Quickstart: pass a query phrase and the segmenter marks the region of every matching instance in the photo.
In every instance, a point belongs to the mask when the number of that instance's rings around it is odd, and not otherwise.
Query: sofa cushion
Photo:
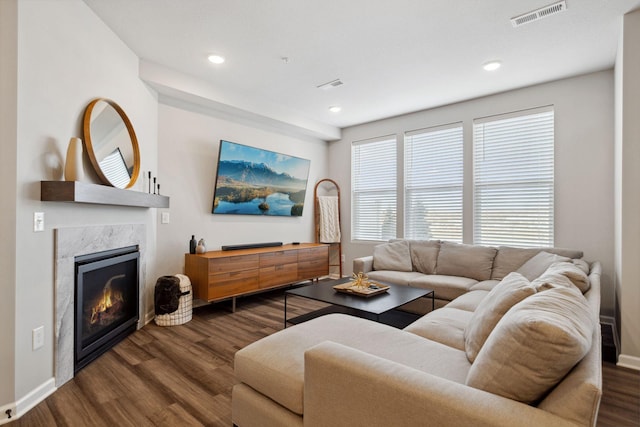
[[[571,262],[560,262],[552,264],[543,274],[543,277],[548,274],[559,274],[564,276],[571,281],[573,285],[577,287],[583,294],[589,289],[590,283],[587,276],[581,268]]]
[[[569,258],[550,253],[543,251],[541,251],[522,265],[517,271],[530,281],[534,280],[543,274],[553,263],[560,262],[569,261]]]
[[[572,263],[578,267],[587,275],[588,275],[590,271],[590,268],[589,263],[582,259],[571,259]]]
[[[383,271],[371,271],[366,273],[367,277],[371,280],[406,286],[412,281],[416,279],[424,276],[422,273],[410,271],[409,272],[401,271],[381,270]]]
[[[404,331],[410,332],[420,336],[463,351],[465,350],[464,335],[464,331],[473,314],[472,312],[458,309],[447,306],[434,311],[422,317],[406,327]]]
[[[586,300],[577,289],[561,287],[543,291],[524,299],[513,307],[500,321],[485,343],[473,364],[466,381],[467,385],[508,398],[531,404],[536,403],[566,375],[587,353],[591,346],[593,331],[597,324]]]
[[[247,385],[297,414],[303,414],[304,360],[305,351],[324,341],[331,341],[351,347],[458,383],[463,384],[470,368],[464,352],[395,328],[368,320],[341,314],[329,314],[285,329],[263,338],[236,352],[234,362],[234,369],[237,380]],[[357,361],[346,361],[346,363],[357,363]]]
[[[408,242],[404,241],[398,241],[394,242],[377,245],[373,248],[373,264],[374,270],[388,270],[408,272],[412,270],[411,259]]]
[[[461,244],[449,242],[443,242],[441,245],[436,266],[436,274],[441,275],[461,276],[475,279],[480,281],[490,279],[493,263],[497,248],[482,246]]]
[[[570,288],[575,286],[571,281],[571,280],[564,275],[559,273],[546,272],[535,280],[531,282],[538,292],[549,289],[557,287],[566,287]]]
[[[451,301],[452,300],[467,292],[477,281],[471,278],[459,276],[445,276],[437,274],[433,275],[426,275],[421,274],[408,282],[409,286],[434,290],[434,298],[438,299]]]
[[[518,273],[513,272],[508,275],[494,288],[488,294],[481,305],[474,312],[472,318],[464,332],[465,350],[469,361],[473,363],[485,342],[499,321],[509,309],[527,297],[531,295],[535,294],[536,290],[527,279]]]
[[[570,258],[580,258],[584,255],[581,251],[559,248],[518,248],[506,246],[499,246],[497,254],[495,258],[491,278],[500,280],[511,272],[515,271],[519,268],[527,261],[541,251],[545,251],[551,253]]]
[[[476,311],[478,307],[482,304],[485,298],[489,294],[489,290],[470,290],[470,291],[458,297],[452,301],[446,306],[449,308],[456,308],[462,310],[472,312]]]
[[[571,280],[566,273],[568,269],[567,267],[563,268],[560,264],[557,268],[555,263],[554,265],[550,267],[539,277],[531,283],[539,292],[543,290],[560,287],[579,289],[583,294],[591,288],[591,283],[587,277],[585,281],[577,279]],[[574,270],[581,270],[578,266],[573,266],[573,272],[569,273],[569,275],[578,273]],[[560,263],[564,265],[569,263]]]
[[[440,241],[436,240],[410,240],[409,243],[411,259],[414,270],[425,274],[434,274],[438,255],[440,248]]]
[[[470,289],[470,291],[479,290],[490,291],[501,281],[499,280],[492,279],[488,280],[484,280],[477,283],[473,285]]]

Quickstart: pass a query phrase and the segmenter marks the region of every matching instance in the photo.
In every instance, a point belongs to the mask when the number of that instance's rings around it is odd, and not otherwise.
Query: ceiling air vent
[[[565,0],[564,0],[527,13],[522,15],[511,18],[511,22],[514,27],[518,27],[525,24],[545,18],[563,11],[567,8]]]
[[[344,84],[340,79],[336,79],[334,80],[317,86],[317,88],[323,90],[327,90],[335,88],[340,86]]]

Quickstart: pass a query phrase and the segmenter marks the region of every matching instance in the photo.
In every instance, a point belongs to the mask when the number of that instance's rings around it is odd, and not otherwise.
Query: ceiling
[[[340,128],[553,80],[610,68],[614,63],[623,14],[640,7],[640,0],[566,0],[566,11],[514,28],[509,19],[551,4],[555,0],[393,0],[84,0],[88,5],[142,60],[141,77],[167,96],[179,98],[188,91],[186,81],[198,83],[202,93],[189,95],[211,105],[241,114],[260,116],[314,130],[324,139],[336,139]],[[495,72],[483,71],[482,64],[498,59],[503,66]],[[329,90],[318,89],[317,85],[339,79],[345,84]],[[213,65],[206,57],[214,53],[225,56],[225,64]],[[342,106],[341,113],[330,113],[329,106]]]

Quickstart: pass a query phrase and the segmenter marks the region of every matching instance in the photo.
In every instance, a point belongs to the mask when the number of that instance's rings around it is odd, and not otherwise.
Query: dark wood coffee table
[[[434,306],[434,290],[408,287],[379,282],[390,287],[388,291],[377,295],[366,297],[338,292],[333,289],[334,285],[345,283],[352,280],[350,277],[336,280],[315,283],[291,289],[285,291],[284,312],[284,325],[286,329],[287,323],[296,324],[328,313],[343,313],[365,318],[400,328],[405,327],[422,316],[396,309],[405,304],[423,297],[430,296],[433,310]],[[287,319],[287,296],[296,296],[332,304],[327,307],[289,319]]]

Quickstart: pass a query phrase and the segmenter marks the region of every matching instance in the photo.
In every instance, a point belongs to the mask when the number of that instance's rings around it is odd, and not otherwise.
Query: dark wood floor
[[[248,344],[281,329],[283,325],[283,301],[282,290],[239,299],[236,313],[230,313],[230,302],[208,305],[194,309],[193,320],[185,325],[170,327],[159,327],[152,323],[137,331],[87,367],[47,399],[10,425],[15,427],[32,426],[231,426],[231,389],[235,382],[232,366],[234,353]],[[640,372],[617,367],[606,362],[603,366],[604,390],[598,423],[600,427],[640,426]],[[289,317],[321,307],[321,303],[293,297],[287,300]]]

